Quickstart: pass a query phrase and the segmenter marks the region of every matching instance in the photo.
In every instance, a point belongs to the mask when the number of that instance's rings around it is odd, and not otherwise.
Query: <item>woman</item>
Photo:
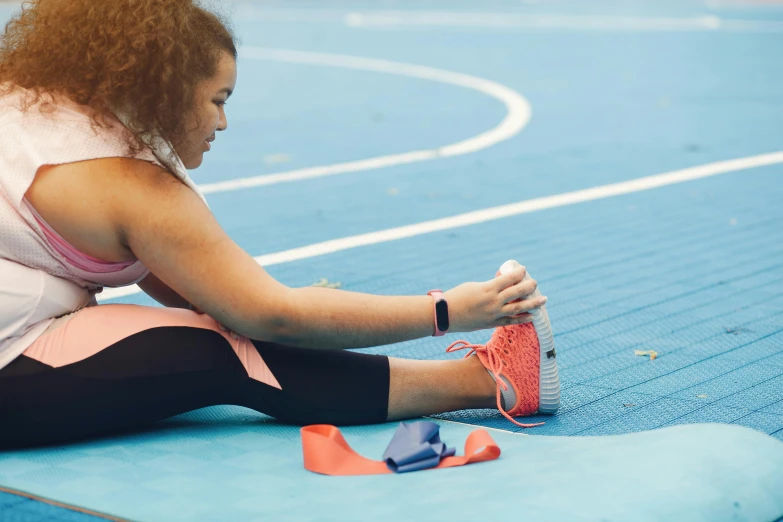
[[[224,105],[235,88],[237,53],[233,36],[220,18],[188,0],[33,0],[7,26],[0,45],[0,432],[1,448],[59,442],[133,427],[210,405],[236,403],[291,423],[379,423],[460,409],[498,407],[507,418],[535,413],[539,408],[539,346],[529,312],[545,303],[545,298],[529,296],[537,287],[521,267],[487,282],[462,284],[444,293],[405,297],[376,296],[322,288],[289,288],[274,280],[221,230],[185,169],[197,169],[218,132],[228,128]],[[449,350],[468,348],[478,356],[448,361],[415,361],[344,351],[434,335],[498,328],[486,347],[457,342]],[[102,287],[136,284],[167,308],[97,304],[93,297]]]

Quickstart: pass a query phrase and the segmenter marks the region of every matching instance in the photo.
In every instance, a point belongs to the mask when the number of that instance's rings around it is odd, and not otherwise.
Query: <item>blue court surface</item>
[[[348,290],[386,294],[417,294],[491,276],[510,257],[525,264],[548,297],[563,389],[561,411],[539,428],[519,430],[493,410],[457,412],[438,416],[443,439],[459,448],[474,426],[489,427],[504,454],[497,462],[400,476],[330,478],[303,471],[298,429],[230,405],[194,412],[130,434],[63,447],[0,454],[0,521],[122,520],[470,520],[513,516],[526,520],[775,520],[783,515],[783,199],[783,3],[677,0],[638,2],[557,0],[417,1],[281,1],[227,3],[241,41],[238,88],[226,107],[230,124],[194,175],[223,227],[277,279],[294,287],[326,280]],[[490,331],[421,340],[369,350],[398,357],[441,360],[453,340],[487,341]],[[363,455],[379,459],[395,425],[345,428],[347,440]],[[153,303],[150,299],[128,290],[104,292],[104,302]],[[635,350],[655,350],[655,360],[635,355]]]

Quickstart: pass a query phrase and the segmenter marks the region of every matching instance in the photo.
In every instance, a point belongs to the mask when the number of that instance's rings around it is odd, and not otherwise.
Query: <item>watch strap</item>
[[[445,329],[441,329],[441,325],[439,325],[437,308],[440,301],[446,302],[441,290],[432,290],[427,293],[433,298],[433,315],[434,331],[433,336],[443,336],[448,329],[447,325]]]

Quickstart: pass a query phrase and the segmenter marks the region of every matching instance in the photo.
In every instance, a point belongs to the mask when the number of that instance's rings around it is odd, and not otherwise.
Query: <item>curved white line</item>
[[[322,9],[300,8],[283,9],[243,5],[238,11],[243,21],[317,23],[341,24],[355,29],[398,29],[409,30],[435,27],[439,28],[522,29],[602,31],[632,31],[667,32],[680,31],[778,32],[783,31],[783,22],[772,20],[727,18],[708,13],[697,16],[684,17],[604,15],[553,13],[472,11],[429,11],[383,10],[349,11],[337,9]]]
[[[726,19],[713,15],[682,18],[662,17],[645,17],[606,15],[579,15],[470,12],[425,11],[370,11],[366,12],[351,12],[344,15],[343,24],[355,28],[378,28],[387,29],[398,28],[455,27],[460,28],[471,27],[510,29],[551,29],[617,31],[719,31],[779,32],[783,29],[783,23],[775,21]]]
[[[382,60],[341,55],[255,47],[243,47],[240,52],[242,58],[345,68],[399,75],[456,85],[483,93],[500,101],[506,106],[507,113],[503,120],[494,128],[465,140],[438,148],[413,151],[330,165],[306,168],[283,172],[200,185],[202,192],[207,194],[314,178],[386,167],[472,153],[489,147],[514,136],[524,128],[531,118],[530,104],[522,95],[504,85],[479,77],[429,67]]]
[[[388,242],[435,232],[473,225],[517,215],[637,192],[743,170],[783,163],[783,151],[717,162],[616,183],[549,196],[542,197],[405,226],[331,240],[293,249],[254,257],[263,267],[320,256],[359,247]],[[136,294],[141,290],[136,286],[107,290],[101,296],[101,301]]]

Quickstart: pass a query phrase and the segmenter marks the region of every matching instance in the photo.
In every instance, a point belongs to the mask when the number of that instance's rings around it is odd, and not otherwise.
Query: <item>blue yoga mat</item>
[[[141,521],[285,520],[392,521],[419,519],[451,521],[508,518],[555,521],[734,521],[769,522],[783,516],[783,442],[744,427],[713,424],[696,424],[616,436],[588,437],[549,437],[490,432],[503,451],[499,460],[457,468],[391,475],[352,477],[331,477],[312,474],[303,468],[298,427],[283,425],[240,407],[209,408],[164,422],[145,431],[63,447],[0,453],[0,482],[2,486],[129,519]],[[399,424],[342,428],[347,441],[364,456],[379,460]],[[468,433],[476,427],[439,421],[442,441],[461,450]]]

